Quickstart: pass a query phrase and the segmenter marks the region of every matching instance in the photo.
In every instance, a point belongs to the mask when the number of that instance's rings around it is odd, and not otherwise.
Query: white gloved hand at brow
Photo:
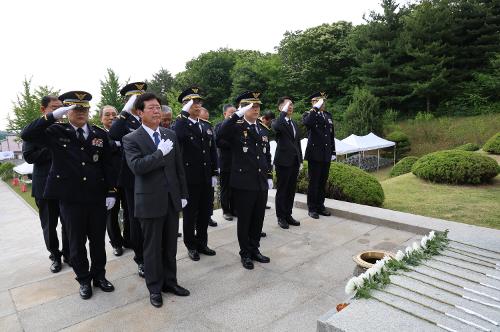
[[[60,107],[58,108],[52,112],[53,115],[55,119],[60,119],[71,110],[77,107],[75,106],[77,105],[70,105],[72,106]]]
[[[253,107],[253,103],[250,103],[249,105],[242,107],[241,105],[238,109],[236,113],[240,118],[249,110]]]

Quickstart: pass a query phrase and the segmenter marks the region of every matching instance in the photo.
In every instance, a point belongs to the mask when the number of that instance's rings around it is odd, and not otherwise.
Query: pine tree
[[[97,105],[100,110],[104,106],[109,105],[113,106],[119,111],[124,107],[124,101],[122,97],[119,92],[121,88],[118,75],[109,67],[105,79],[100,81],[100,90],[101,96],[99,104]]]

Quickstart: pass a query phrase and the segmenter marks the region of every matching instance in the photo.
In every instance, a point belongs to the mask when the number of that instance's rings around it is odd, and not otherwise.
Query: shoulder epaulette
[[[121,115],[120,113],[119,118],[123,119],[127,119],[122,113]]]
[[[207,123],[212,126],[212,123],[208,120],[204,120],[206,119],[199,118],[199,120],[201,120]]]
[[[94,125],[90,126],[96,129],[98,129],[104,132],[106,132],[108,131],[104,128],[100,126],[96,125]]]
[[[244,121],[242,118],[241,120],[237,120],[236,122],[237,124],[241,124],[245,122]]]
[[[263,120],[258,119],[258,123],[264,127],[269,130],[272,130],[261,121]]]

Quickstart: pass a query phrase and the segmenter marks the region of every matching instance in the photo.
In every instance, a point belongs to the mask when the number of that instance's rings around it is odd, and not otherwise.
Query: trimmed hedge
[[[493,154],[500,154],[500,132],[491,137],[484,145],[482,150]]]
[[[0,178],[4,181],[6,181],[12,178],[13,174],[13,171],[12,171],[15,166],[13,163],[10,162],[0,163]]]
[[[467,143],[465,144],[454,148],[454,150],[471,151],[476,151],[480,149],[481,148],[478,144],[472,143]]]
[[[487,182],[496,176],[500,171],[500,167],[494,159],[473,152],[456,150],[446,150],[428,154],[422,157],[413,165],[412,170],[413,174],[420,178],[438,183],[463,184],[478,184]]]
[[[402,159],[395,164],[390,173],[390,176],[393,177],[401,175],[408,173],[410,173],[414,164],[418,159],[418,157],[410,156],[409,156]]]
[[[337,162],[331,162],[325,193],[327,198],[329,198],[361,204],[375,206],[382,206],[385,197],[382,187],[375,177],[356,167]],[[307,167],[306,160],[303,164],[303,168],[299,173],[297,189],[298,192],[306,194],[308,186]]]
[[[399,160],[403,158],[411,149],[411,144],[408,135],[401,131],[393,131],[386,136],[386,139],[392,141],[396,143],[396,160]],[[391,151],[390,155],[388,151],[384,152],[386,156],[393,155]]]

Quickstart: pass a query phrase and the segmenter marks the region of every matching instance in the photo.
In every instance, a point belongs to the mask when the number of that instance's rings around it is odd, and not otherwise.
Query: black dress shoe
[[[296,220],[291,216],[290,215],[287,219],[288,224],[294,226],[300,226],[300,222]]]
[[[182,233],[178,232],[177,235],[178,238],[182,237]]]
[[[198,249],[198,253],[204,254],[208,256],[215,256],[217,252],[211,249],[207,246],[203,247]]]
[[[90,282],[86,282],[81,284],[80,285],[79,293],[81,298],[87,300],[85,299],[89,299],[92,295],[92,288]]]
[[[254,265],[250,257],[248,257],[244,256],[246,257],[241,257],[241,261],[244,268],[250,270],[254,268]]]
[[[150,302],[153,306],[158,308],[162,307],[163,303],[162,297],[161,293],[151,293],[150,296]]]
[[[60,258],[58,259],[54,259],[50,267],[50,271],[53,273],[58,273],[62,268],[62,264]]]
[[[266,205],[265,209],[271,209],[271,206]]]
[[[121,256],[123,253],[123,249],[120,245],[119,247],[114,247],[113,250],[113,254],[116,256]]]
[[[115,286],[111,283],[105,278],[98,280],[94,280],[94,287],[98,287],[104,292],[111,292],[115,290]]]
[[[317,212],[313,211],[309,211],[308,214],[311,218],[315,219],[319,219],[319,216]]]
[[[176,286],[165,286],[162,288],[162,292],[168,293],[172,293],[178,296],[189,296],[190,294],[189,290],[186,289],[178,285],[174,285]]]
[[[193,249],[188,249],[188,256],[189,256],[191,260],[195,261],[199,261],[200,259],[200,257],[198,251]]]
[[[325,216],[331,216],[331,213],[325,209],[323,209],[317,213],[320,215]]]
[[[261,232],[260,237],[261,235],[261,239],[263,237],[267,237],[267,234],[265,232]]]
[[[130,243],[126,242],[124,242],[123,245],[124,248],[129,249],[133,249],[133,247]]]
[[[138,275],[143,278],[145,278],[144,265],[143,263],[139,264],[138,265]]]
[[[270,262],[270,258],[261,254],[262,253],[258,252],[251,255],[251,259],[261,263],[268,263]]]
[[[278,224],[281,228],[286,229],[290,228],[289,227],[287,220],[286,220],[283,218],[278,218]]]
[[[218,224],[214,220],[210,218],[208,224],[209,226],[213,227],[217,227]]]
[[[224,219],[228,221],[232,221],[233,220],[233,216],[232,215],[228,213],[224,213],[223,216]]]

